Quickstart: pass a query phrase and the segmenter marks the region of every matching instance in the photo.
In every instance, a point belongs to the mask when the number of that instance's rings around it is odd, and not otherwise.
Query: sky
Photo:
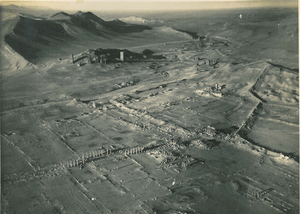
[[[155,10],[159,11],[178,10],[205,9],[219,9],[232,8],[255,7],[294,7],[298,5],[298,0],[233,0],[229,1],[223,0],[215,1],[205,0],[191,0],[187,1],[181,0],[165,0],[161,1],[157,0],[152,1],[146,0],[113,0],[109,1],[105,0],[38,0],[28,1],[24,0],[18,1],[4,0],[0,0],[2,5],[12,4],[20,6],[31,6],[49,8],[49,9],[64,10],[101,11],[113,10],[128,11],[134,10],[143,11],[151,11]]]

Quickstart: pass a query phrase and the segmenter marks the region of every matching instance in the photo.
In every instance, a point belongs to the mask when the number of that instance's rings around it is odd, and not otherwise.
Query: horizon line
[[[109,2],[99,1],[101,2],[80,2],[84,0],[78,0],[77,3],[71,0],[62,2],[58,1],[14,1],[2,0],[0,3],[1,6],[7,6],[11,5],[19,7],[26,7],[32,9],[47,9],[58,10],[73,11],[79,11],[77,10],[86,11],[166,11],[164,12],[171,11],[198,10],[221,10],[229,9],[272,8],[298,8],[298,2],[293,1],[261,1],[257,0],[249,1],[223,1],[225,0],[217,1],[188,1],[190,2],[177,1],[169,2],[171,1],[159,2],[158,1],[152,2],[141,1],[137,2],[127,2],[129,1],[117,2],[113,1]]]

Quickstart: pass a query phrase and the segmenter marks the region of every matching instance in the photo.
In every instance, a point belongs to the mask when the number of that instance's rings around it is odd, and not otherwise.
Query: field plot
[[[271,147],[278,151],[279,150],[286,153],[293,153],[297,155],[299,154],[298,147],[295,143],[299,141],[298,128],[298,126],[285,124],[279,121],[272,121],[274,120],[269,121],[265,119],[262,119],[258,118],[257,122],[256,120],[255,126],[252,130],[248,137],[254,141],[257,142],[262,145],[270,148]],[[279,133],[279,131],[284,131],[284,133]]]
[[[299,71],[294,55],[298,54],[294,17],[296,13],[291,7],[279,11],[273,8],[264,15],[253,9],[243,9],[245,19],[239,18],[240,11],[230,10],[209,13],[151,14],[146,18],[131,16],[107,21],[89,12],[43,14],[40,19],[30,15],[9,15],[10,11],[1,22],[3,27],[1,53],[6,61],[1,72],[2,95],[1,102],[1,191],[2,202],[1,213],[65,213],[91,214],[106,213],[128,214],[137,213],[210,213],[214,214],[243,213],[279,213],[294,214],[299,213]],[[27,24],[36,32],[35,38],[25,34]],[[278,32],[278,21],[286,31]]]

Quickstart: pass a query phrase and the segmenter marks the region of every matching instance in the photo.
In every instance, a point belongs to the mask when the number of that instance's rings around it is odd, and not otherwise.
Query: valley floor
[[[151,46],[156,52],[163,55],[165,59],[148,59],[106,64],[88,64],[78,67],[67,59],[49,62],[40,68],[2,72],[2,133],[1,137],[2,161],[2,213],[192,213],[299,213],[299,145],[298,73],[291,68],[281,67],[262,60],[241,59],[237,61],[227,55],[235,53],[236,47],[228,47],[216,39],[214,44],[194,40]],[[130,48],[138,52],[146,47]]]

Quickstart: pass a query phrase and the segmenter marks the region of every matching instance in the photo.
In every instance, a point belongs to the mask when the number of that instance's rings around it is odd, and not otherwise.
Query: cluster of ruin
[[[215,86],[205,88],[205,89],[200,90],[196,90],[195,93],[197,93],[199,95],[203,96],[208,95],[212,95],[216,97],[222,97],[226,90],[226,85],[221,85],[221,86],[217,83],[216,82]]]
[[[201,58],[197,58],[197,60],[201,61],[197,63],[198,66],[205,65],[207,65],[213,67],[214,69],[219,67],[218,60],[212,59],[212,60],[204,58],[203,59]]]
[[[72,64],[77,64],[77,66],[81,66],[85,64],[104,63],[102,64],[129,61],[133,61],[133,60],[146,58],[148,57],[144,54],[131,52],[126,49],[105,49],[99,48],[97,49],[89,49],[77,55],[72,54],[70,55],[70,59]]]

